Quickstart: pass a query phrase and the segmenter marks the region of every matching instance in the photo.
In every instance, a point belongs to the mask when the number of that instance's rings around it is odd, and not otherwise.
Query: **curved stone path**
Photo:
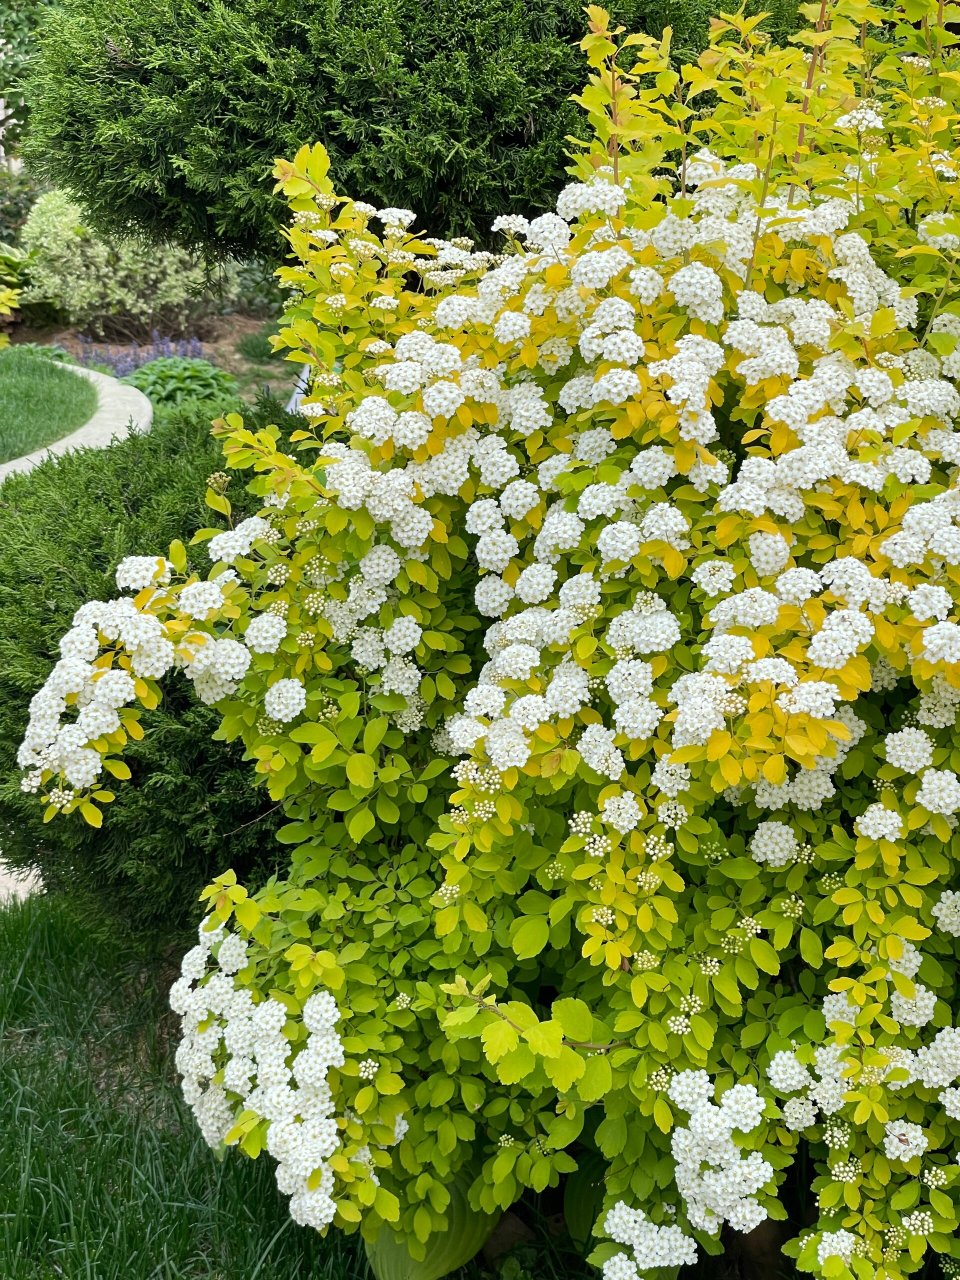
[[[65,453],[83,447],[100,448],[128,435],[132,431],[149,431],[153,416],[153,406],[147,397],[135,387],[120,383],[117,379],[99,372],[75,366],[64,365],[70,372],[85,377],[95,385],[98,397],[98,407],[93,416],[83,426],[66,436],[30,453],[0,464],[0,481],[10,474],[29,471],[45,458]]]
[[[98,404],[96,412],[83,426],[65,437],[30,453],[0,465],[0,483],[7,475],[30,471],[45,458],[62,454],[81,447],[100,448],[126,436],[131,432],[145,432],[151,427],[154,406],[141,391],[100,372],[73,366],[66,366],[70,371],[91,380],[97,390]],[[36,875],[14,873],[0,861],[0,903],[23,898],[43,886]]]

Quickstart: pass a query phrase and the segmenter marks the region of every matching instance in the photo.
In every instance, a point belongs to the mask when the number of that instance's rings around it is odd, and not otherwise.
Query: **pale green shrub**
[[[65,191],[55,190],[40,196],[27,218],[22,235],[23,246],[30,256],[28,283],[23,295],[23,304],[47,304],[67,322],[99,335],[137,337],[155,330],[174,335],[196,325],[199,317],[226,303],[230,294],[210,279],[203,265],[181,248],[149,246],[134,238],[107,242],[86,226],[83,208]]]

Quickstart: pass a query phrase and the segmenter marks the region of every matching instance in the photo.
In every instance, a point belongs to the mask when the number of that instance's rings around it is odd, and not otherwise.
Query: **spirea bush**
[[[65,322],[82,328],[96,336],[148,337],[154,331],[177,334],[195,326],[200,317],[209,313],[212,298],[204,268],[181,248],[160,248],[129,237],[107,240],[92,231],[82,208],[67,192],[55,190],[40,195],[27,217],[21,233],[21,245],[28,256],[27,283],[22,296],[23,305],[44,304],[53,308]]]
[[[960,1052],[957,995],[960,649],[959,336],[955,51],[936,3],[883,11],[840,0],[789,50],[768,48],[752,18],[722,20],[698,63],[673,71],[667,40],[620,36],[597,9],[583,46],[594,71],[582,96],[594,137],[576,148],[555,213],[501,218],[502,255],[414,234],[412,212],[337,198],[322,147],[305,148],[276,172],[293,211],[291,300],[278,341],[310,371],[301,430],[253,429],[231,414],[217,426],[228,467],[249,472],[260,511],[235,523],[221,493],[207,495],[229,527],[203,531],[211,568],[192,573],[182,543],[120,563],[117,598],[82,606],[34,703],[19,760],[49,819],[66,812],[99,824],[127,740],[178,668],[282,808],[290,871],[257,889],[225,870],[204,893],[209,912],[170,999],[184,1026],[177,1066],[207,1141],[271,1155],[297,1223],[362,1231],[381,1276],[398,1254],[424,1262],[402,1273],[436,1277],[464,1260],[512,1202],[565,1181],[575,1204],[597,1183],[594,1260],[618,1280],[720,1251],[720,1233],[785,1218],[804,1176],[812,1193],[785,1249],[807,1274],[892,1280],[918,1270],[930,1249],[956,1274]]]

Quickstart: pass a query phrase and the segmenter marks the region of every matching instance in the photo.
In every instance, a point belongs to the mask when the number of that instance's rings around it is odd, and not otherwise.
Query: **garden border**
[[[153,420],[153,404],[138,388],[120,383],[117,379],[97,371],[70,365],[64,365],[70,372],[86,378],[94,384],[98,400],[97,409],[84,425],[66,436],[29,453],[0,464],[0,482],[11,474],[30,471],[40,462],[49,456],[57,456],[81,447],[101,448],[128,435],[131,431],[144,432],[149,430]]]

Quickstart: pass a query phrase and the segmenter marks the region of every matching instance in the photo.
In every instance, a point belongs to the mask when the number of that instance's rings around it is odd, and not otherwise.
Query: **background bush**
[[[22,297],[24,305],[47,304],[66,322],[99,335],[139,336],[156,330],[176,334],[196,324],[211,310],[212,300],[204,269],[182,248],[158,248],[129,237],[108,241],[89,229],[82,207],[64,191],[54,190],[41,195],[26,218],[21,235],[22,247],[29,256],[28,281]]]
[[[22,95],[23,76],[34,47],[35,30],[48,0],[4,0],[0,30],[2,53],[0,57],[0,99],[5,104],[0,110],[0,128],[3,134],[3,147],[9,153],[16,152],[27,110]]]
[[[133,223],[155,238],[222,251],[277,257],[283,206],[271,193],[270,170],[275,156],[293,153],[306,140],[321,139],[331,154],[337,188],[376,203],[413,208],[431,233],[485,235],[497,213],[546,209],[564,180],[563,137],[582,128],[582,117],[569,98],[581,85],[582,0],[356,0],[348,6],[323,0],[153,0],[67,0],[47,14],[28,96],[32,114],[26,154],[50,179],[81,194],[97,227],[118,233]],[[702,45],[711,7],[705,0],[616,0],[613,13],[633,31],[674,25],[678,50]],[[782,37],[795,25],[796,0],[772,0],[771,28]]]
[[[103,450],[78,452],[44,463],[29,475],[10,477],[0,488],[0,847],[3,859],[17,868],[37,868],[47,886],[82,898],[92,925],[111,930],[122,916],[125,929],[176,931],[195,916],[198,891],[224,863],[266,870],[273,845],[274,822],[269,801],[253,790],[239,748],[210,740],[220,717],[191,697],[183,682],[173,682],[155,720],[155,730],[128,755],[134,778],[119,793],[100,832],[78,821],[44,825],[34,798],[20,792],[15,756],[31,698],[57,654],[58,640],[85,599],[115,597],[114,568],[123,555],[164,550],[172,538],[209,522],[203,503],[206,477],[220,465],[220,451],[207,430],[219,407],[211,404],[188,415],[161,411],[150,434],[134,435]],[[250,411],[250,423],[286,420],[278,403]],[[231,498],[242,513],[245,497],[240,486],[231,486]],[[202,547],[190,555],[201,566],[206,558]]]

